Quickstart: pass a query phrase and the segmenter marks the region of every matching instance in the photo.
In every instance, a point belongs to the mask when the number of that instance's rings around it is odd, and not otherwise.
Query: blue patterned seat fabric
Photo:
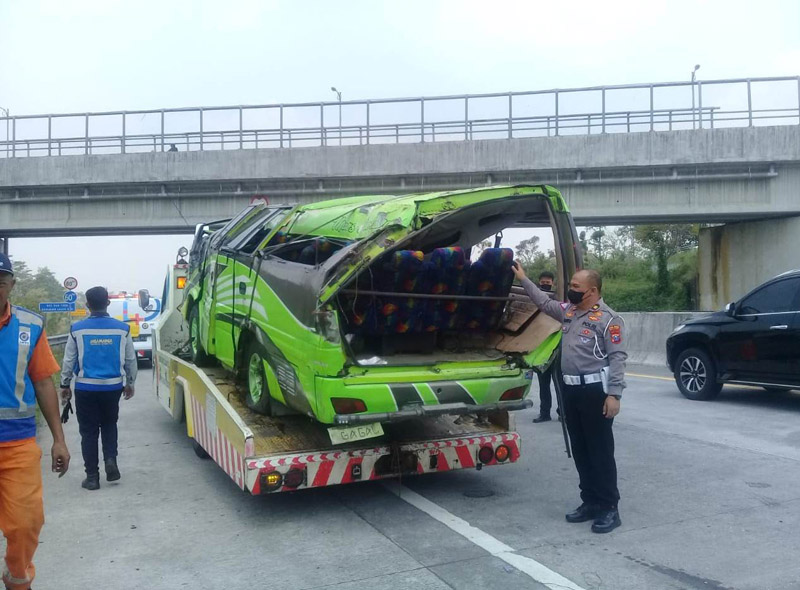
[[[514,253],[508,248],[491,248],[484,251],[479,260],[470,266],[461,247],[437,248],[426,262],[422,251],[403,250],[395,252],[383,265],[361,274],[357,284],[357,290],[411,294],[464,295],[508,297],[513,280],[511,269]],[[368,335],[431,333],[461,329],[478,330],[492,330],[499,325],[505,305],[503,301],[480,302],[451,299],[425,299],[410,297],[351,295],[343,299],[343,307],[349,328],[352,332]]]
[[[513,281],[512,263],[513,259],[513,251],[508,248],[488,248],[482,252],[479,260],[471,265],[469,270],[466,291],[466,295],[486,297],[508,297]],[[480,302],[472,301],[463,307],[462,326],[469,330],[489,330],[497,328],[505,308],[505,302],[499,301]]]

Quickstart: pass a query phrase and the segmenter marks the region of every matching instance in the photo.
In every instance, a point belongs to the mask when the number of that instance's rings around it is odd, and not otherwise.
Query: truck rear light
[[[505,462],[509,458],[510,452],[509,448],[505,445],[499,445],[495,451],[494,456],[498,462]]]
[[[186,285],[187,281],[187,277],[185,276],[178,276],[176,279],[176,288],[180,290],[184,289]]]
[[[519,400],[523,398],[526,388],[525,386],[515,387],[504,392],[500,398],[500,401],[504,401]]]
[[[283,482],[284,486],[292,488],[296,488],[305,483],[306,479],[306,473],[305,469],[291,469],[283,476]]]
[[[272,471],[262,476],[262,487],[267,491],[274,491],[278,489],[282,486],[283,482],[283,478],[281,474],[276,471]]]
[[[367,411],[366,403],[362,400],[353,398],[331,398],[331,402],[333,406],[334,410],[337,414],[353,414]]]
[[[486,464],[490,463],[494,458],[494,449],[490,446],[482,446],[478,453],[478,458],[481,463]]]

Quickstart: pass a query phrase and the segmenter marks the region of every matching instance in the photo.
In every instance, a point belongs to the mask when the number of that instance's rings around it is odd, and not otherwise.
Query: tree
[[[539,253],[539,244],[540,238],[535,235],[528,239],[521,241],[516,247],[516,259],[525,267],[531,265],[534,261]]]
[[[678,253],[697,246],[698,242],[699,226],[668,224],[661,225],[644,225],[636,227],[634,234],[637,240],[649,253],[653,257],[656,264],[656,278],[655,293],[662,296],[670,291],[670,279],[667,264],[669,258]]]

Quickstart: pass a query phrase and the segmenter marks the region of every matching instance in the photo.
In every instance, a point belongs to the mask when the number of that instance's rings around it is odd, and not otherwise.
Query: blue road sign
[[[47,303],[39,303],[39,311],[43,313],[68,312],[75,311],[75,302],[49,302]]]
[[[75,303],[77,299],[77,294],[73,291],[68,291],[64,293],[64,301],[67,303]]]

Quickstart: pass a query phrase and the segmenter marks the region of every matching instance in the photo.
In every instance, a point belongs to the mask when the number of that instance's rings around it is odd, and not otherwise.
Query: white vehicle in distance
[[[109,295],[110,303],[108,310],[109,315],[130,325],[137,357],[140,364],[144,362],[152,364],[153,355],[152,332],[156,326],[161,312],[161,298],[150,297],[148,290],[140,290],[137,296],[126,292],[113,293]]]

